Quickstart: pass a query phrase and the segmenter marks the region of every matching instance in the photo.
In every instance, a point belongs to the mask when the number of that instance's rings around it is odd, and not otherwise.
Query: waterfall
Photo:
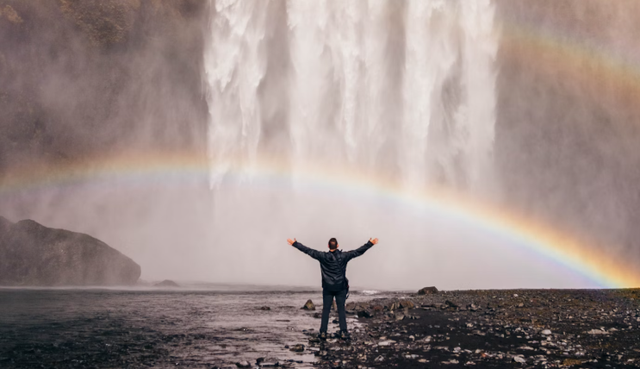
[[[492,181],[492,152],[494,135],[495,79],[494,63],[497,41],[493,23],[494,9],[489,0],[464,1],[424,0],[392,1],[327,0],[257,1],[220,0],[211,2],[210,34],[205,57],[206,82],[209,92],[209,152],[213,163],[212,184],[222,180],[230,163],[234,161],[250,167],[262,155],[277,155],[286,159],[293,175],[298,167],[312,164],[335,165],[392,176],[411,188],[433,183],[471,191],[488,186]]]
[[[257,1],[219,0],[210,2],[210,19],[205,52],[205,78],[210,112],[209,149],[213,193],[212,250],[231,249],[212,268],[213,279],[248,282],[263,281],[290,283],[289,275],[301,276],[297,283],[312,283],[314,274],[297,261],[297,255],[278,251],[286,237],[298,237],[316,247],[336,236],[348,250],[372,235],[400,247],[396,253],[374,253],[370,261],[376,268],[360,269],[361,284],[404,288],[416,275],[437,280],[449,270],[474,269],[477,261],[493,254],[494,242],[439,214],[426,214],[339,182],[332,187],[332,179],[354,176],[413,193],[434,186],[452,189],[473,196],[494,195],[493,156],[495,93],[494,61],[498,44],[493,24],[494,6],[489,0],[409,0],[405,1],[385,0],[271,0]],[[442,284],[470,286],[462,281],[445,280]],[[438,257],[446,254],[465,255],[464,259]],[[481,240],[483,247],[468,248]]]

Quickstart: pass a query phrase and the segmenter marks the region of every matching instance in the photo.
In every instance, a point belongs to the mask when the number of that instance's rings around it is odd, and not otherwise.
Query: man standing
[[[329,252],[321,252],[307,247],[299,243],[295,238],[287,240],[289,244],[312,257],[320,262],[322,278],[323,296],[323,309],[320,333],[320,339],[327,339],[327,332],[329,315],[332,304],[335,297],[339,318],[340,332],[339,337],[346,340],[349,339],[346,322],[345,307],[345,302],[349,287],[346,275],[346,268],[347,264],[350,260],[363,254],[370,248],[378,242],[377,238],[371,239],[364,245],[355,250],[344,252],[338,249],[339,245],[335,238],[331,238],[328,244]]]

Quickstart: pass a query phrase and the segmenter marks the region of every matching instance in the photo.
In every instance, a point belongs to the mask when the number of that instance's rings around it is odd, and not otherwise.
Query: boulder
[[[315,306],[312,301],[312,300],[309,299],[304,305],[302,308],[302,309],[307,310],[315,310]]]
[[[134,285],[141,275],[141,267],[128,257],[99,240],[87,235],[60,229],[48,228],[32,220],[24,220],[14,223],[0,216],[0,285],[9,286],[89,286]]]
[[[425,295],[438,293],[438,291],[436,287],[432,286],[430,287],[425,287],[419,290],[418,293],[420,295]]]

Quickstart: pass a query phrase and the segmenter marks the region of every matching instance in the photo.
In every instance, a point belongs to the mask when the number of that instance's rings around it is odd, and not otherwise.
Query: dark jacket
[[[293,246],[299,250],[309,255],[320,262],[322,277],[322,288],[332,291],[340,291],[347,288],[348,284],[346,277],[346,268],[348,261],[365,253],[365,252],[374,245],[369,240],[366,244],[355,250],[344,252],[339,250],[323,252],[309,248],[298,242],[294,242]]]

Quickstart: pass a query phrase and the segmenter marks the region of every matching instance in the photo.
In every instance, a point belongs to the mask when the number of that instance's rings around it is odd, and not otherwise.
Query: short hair
[[[336,238],[331,238],[328,243],[330,249],[333,250],[337,249],[338,245]]]

